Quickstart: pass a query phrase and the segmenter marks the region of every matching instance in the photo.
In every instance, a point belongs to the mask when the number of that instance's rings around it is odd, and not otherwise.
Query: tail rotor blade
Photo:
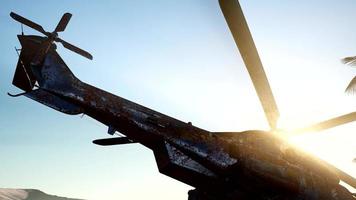
[[[42,26],[23,17],[13,12],[11,12],[10,15],[13,19],[32,28],[42,33],[47,36],[48,36],[48,33],[44,30]]]
[[[264,110],[266,117],[272,130],[275,130],[277,126],[277,121],[279,117],[279,111],[273,95],[259,56],[247,23],[244,16],[239,3],[237,0],[219,0],[220,6],[234,39],[242,57],[249,73],[260,101]]]
[[[62,43],[63,46],[68,49],[85,57],[91,60],[93,59],[92,55],[86,51],[81,49],[80,48],[73,45],[59,38],[56,38],[55,41]]]
[[[54,32],[62,32],[64,31],[72,16],[73,15],[69,13],[65,13],[62,17],[56,28]]]
[[[72,16],[73,15],[69,13],[65,13],[62,17],[54,31],[54,32],[50,33],[45,31],[42,26],[23,17],[11,11],[10,15],[13,19],[34,29],[42,33],[47,36],[47,40],[43,43],[41,48],[39,52],[34,60],[34,63],[38,63],[42,60],[43,56],[47,53],[53,42],[54,41],[62,43],[62,45],[66,48],[87,58],[91,60],[93,59],[92,55],[86,51],[79,48],[59,38],[57,32],[63,32],[68,24]]]

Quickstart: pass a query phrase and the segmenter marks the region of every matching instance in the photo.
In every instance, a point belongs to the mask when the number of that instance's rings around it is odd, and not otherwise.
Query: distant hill
[[[82,200],[80,199],[75,199],[71,198],[59,197],[54,195],[50,195],[43,192],[39,190],[29,189],[0,189],[0,200]]]

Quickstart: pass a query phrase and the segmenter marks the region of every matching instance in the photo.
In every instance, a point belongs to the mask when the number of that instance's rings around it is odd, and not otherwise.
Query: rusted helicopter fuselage
[[[318,199],[331,200],[341,199],[343,200],[354,199],[353,195],[341,186],[337,174],[323,162],[296,149],[272,133],[261,131],[231,132],[217,133],[207,131],[165,115],[82,82],[76,78],[55,50],[54,44],[38,66],[31,63],[44,39],[38,36],[30,36],[18,35],[22,48],[13,82],[15,86],[25,90],[24,96],[64,113],[73,115],[83,113],[95,119],[108,126],[110,134],[117,131],[126,136],[123,143],[137,142],[153,150],[157,163],[159,172],[197,188],[190,192],[190,199],[267,199],[297,199],[314,200]],[[107,139],[108,144],[117,144],[114,139]]]

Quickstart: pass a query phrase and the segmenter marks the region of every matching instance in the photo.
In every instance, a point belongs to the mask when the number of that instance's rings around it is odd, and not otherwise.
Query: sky
[[[220,10],[217,0],[112,0],[104,1],[64,0],[59,3],[41,0],[36,1],[2,0],[0,10],[0,178],[0,188],[36,188],[51,194],[76,198],[113,200],[118,199],[134,200],[143,199],[187,199],[187,191],[192,188],[159,173],[152,152],[141,145],[102,147],[92,145],[91,140],[107,137],[107,127],[86,116],[67,116],[24,97],[11,98],[5,94],[21,92],[11,84],[18,57],[13,47],[20,47],[16,37],[21,31],[19,24],[10,18],[9,13],[13,11],[40,24],[48,31],[53,31],[64,12],[71,12],[73,16],[65,32],[60,33],[60,37],[90,52],[94,58],[92,62],[69,51],[58,45],[58,51],[72,71],[83,81],[186,122],[190,121],[196,126],[211,131],[240,131],[254,129],[268,130],[268,125],[250,79]],[[281,114],[280,127],[288,128],[299,127],[355,111],[355,96],[345,94],[344,89],[356,73],[356,69],[340,63],[342,57],[356,55],[356,29],[354,25],[356,2],[352,0],[249,1],[241,0],[241,4],[252,33]],[[351,162],[356,156],[355,134],[356,122],[321,132],[290,137],[289,141],[300,148],[321,158],[356,177],[356,165]],[[25,34],[39,34],[29,28],[24,27]]]

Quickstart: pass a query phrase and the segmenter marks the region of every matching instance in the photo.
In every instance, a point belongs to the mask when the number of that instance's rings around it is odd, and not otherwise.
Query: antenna
[[[24,35],[23,26],[22,22],[21,25],[21,34]]]

